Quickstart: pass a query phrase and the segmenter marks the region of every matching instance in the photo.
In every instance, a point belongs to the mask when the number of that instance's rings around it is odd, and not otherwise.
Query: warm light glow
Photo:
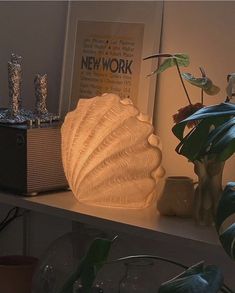
[[[159,178],[163,176],[164,171],[161,165],[162,155],[159,138],[153,134],[153,128],[146,116],[142,115],[129,99],[122,100],[117,96],[113,94],[105,94],[91,99],[81,99],[78,103],[77,108],[73,111],[67,114],[62,129],[62,156],[65,173],[71,189],[76,197],[79,201],[91,205],[113,207],[136,208],[143,208],[151,204],[156,197],[156,184]]]

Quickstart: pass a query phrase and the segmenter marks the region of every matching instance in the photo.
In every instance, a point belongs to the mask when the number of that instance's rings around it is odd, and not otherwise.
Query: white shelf
[[[23,197],[16,195],[4,193],[0,192],[0,202],[38,212],[49,214],[55,216],[62,217],[70,220],[101,227],[129,233],[133,232],[146,237],[161,236],[175,236],[196,241],[201,241],[206,243],[218,245],[219,241],[215,231],[213,227],[202,227],[195,224],[192,219],[185,219],[174,217],[163,217],[158,214],[155,207],[152,207],[140,210],[134,210],[92,207],[79,203],[70,191],[53,193],[31,197]]]

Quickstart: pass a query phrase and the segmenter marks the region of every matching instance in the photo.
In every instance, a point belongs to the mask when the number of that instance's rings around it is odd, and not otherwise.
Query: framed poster
[[[89,98],[104,93],[111,92],[117,94],[122,98],[130,98],[137,107],[143,112],[152,116],[155,97],[156,80],[156,76],[147,79],[147,76],[154,68],[151,60],[143,61],[144,57],[159,51],[161,27],[162,7],[162,2],[128,1],[77,1],[69,3],[68,12],[67,27],[62,76],[60,100],[60,114],[62,117],[70,110],[75,108],[79,98]]]
[[[107,22],[81,21],[77,21],[77,33],[75,47],[75,54],[73,71],[70,107],[73,108],[75,107],[79,98],[88,98],[110,92],[117,94],[122,98],[131,98],[135,104],[137,103],[139,79],[140,75],[140,69],[142,54],[142,49],[144,28],[144,24],[130,23]]]

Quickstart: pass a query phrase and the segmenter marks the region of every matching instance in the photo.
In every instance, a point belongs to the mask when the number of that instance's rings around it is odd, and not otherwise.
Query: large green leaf
[[[213,117],[213,119],[218,116],[228,116],[235,115],[235,104],[231,103],[225,103],[227,102],[211,106],[204,107],[200,109],[196,112],[187,118],[178,123],[173,126],[172,130],[175,136],[180,140],[184,139],[183,138],[184,131],[186,126],[189,121],[196,121],[211,117]]]
[[[161,73],[167,69],[176,65],[176,61],[179,67],[187,67],[189,64],[189,56],[186,54],[154,54],[143,59],[145,60],[149,59],[162,57],[166,58],[158,68],[149,75],[157,74]]]
[[[223,138],[226,133],[235,123],[235,118],[224,117],[226,118],[222,119],[220,125],[218,125],[218,127],[211,131],[208,138],[206,143],[205,146],[206,149],[210,149],[222,138]]]
[[[205,119],[200,122],[196,127],[185,136],[177,146],[176,148],[176,152],[181,155],[185,156],[188,160],[193,161],[197,159],[198,159],[200,153],[205,141],[208,136],[211,124],[211,120],[209,119]]]
[[[230,257],[234,260],[235,260],[235,227],[235,223],[232,223],[219,237],[220,241],[224,249]]]
[[[221,227],[225,220],[232,215],[235,214],[235,182],[229,182],[225,188],[221,198],[218,205],[217,213],[215,219],[216,228],[220,238],[220,240],[225,250],[228,254],[228,255],[234,259],[235,259],[234,254],[235,256],[235,225],[234,223],[230,225],[229,225],[227,229],[221,233]]]
[[[184,120],[174,125],[172,129],[173,133],[180,141],[180,142],[176,148],[176,152],[186,157],[191,161],[197,160],[206,155],[217,154],[219,160],[224,161],[234,153],[235,149],[235,127],[230,116],[235,115],[235,105],[231,103],[223,103],[221,104],[202,108]],[[184,137],[184,133],[187,123],[190,121],[196,121],[199,123],[188,133]],[[229,120],[231,124],[227,124]]]
[[[176,150],[177,153],[184,156],[189,160],[192,161],[199,160],[206,155],[210,155],[212,153],[210,150],[211,144],[207,144],[210,137],[212,127],[216,129],[222,124],[226,121],[228,120],[228,118],[223,116],[219,116],[217,117],[211,117],[203,119],[197,124],[197,126],[181,139],[180,143],[177,145]]]
[[[223,193],[219,202],[217,212],[215,221],[217,232],[219,232],[219,230],[223,222],[230,216],[235,213],[235,182],[229,182],[224,189]]]
[[[209,95],[215,95],[219,93],[220,89],[219,87],[215,86],[211,80],[207,76],[198,78],[194,77],[192,74],[188,73],[181,73],[182,77],[191,84],[198,87],[202,89]]]
[[[222,161],[224,161],[228,159],[235,151],[235,118],[232,118],[227,121],[213,130],[210,134],[208,138],[207,142],[205,146],[205,154],[210,153],[218,154],[218,159]]]
[[[181,274],[170,280],[162,284],[159,289],[158,293],[217,293],[222,286],[223,282],[223,277],[221,271],[215,266],[210,266],[204,267],[203,261],[201,263],[194,265],[196,266],[191,267]]]
[[[110,239],[97,238],[92,242],[89,248],[87,253],[81,261],[77,268],[67,279],[64,285],[60,291],[60,293],[73,293],[73,285],[76,280],[81,279],[82,284],[84,293],[90,293],[91,291],[92,285],[95,279],[97,273],[100,269],[106,260],[108,256],[109,251],[113,242],[116,238],[109,240]]]

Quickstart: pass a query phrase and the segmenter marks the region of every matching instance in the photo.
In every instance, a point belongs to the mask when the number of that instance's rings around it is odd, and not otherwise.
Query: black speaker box
[[[68,185],[63,169],[61,155],[61,139],[60,128],[61,124],[57,122],[51,123],[44,123],[38,126],[0,124],[0,189],[12,191],[25,195],[34,195],[42,192],[54,190],[66,189]]]

